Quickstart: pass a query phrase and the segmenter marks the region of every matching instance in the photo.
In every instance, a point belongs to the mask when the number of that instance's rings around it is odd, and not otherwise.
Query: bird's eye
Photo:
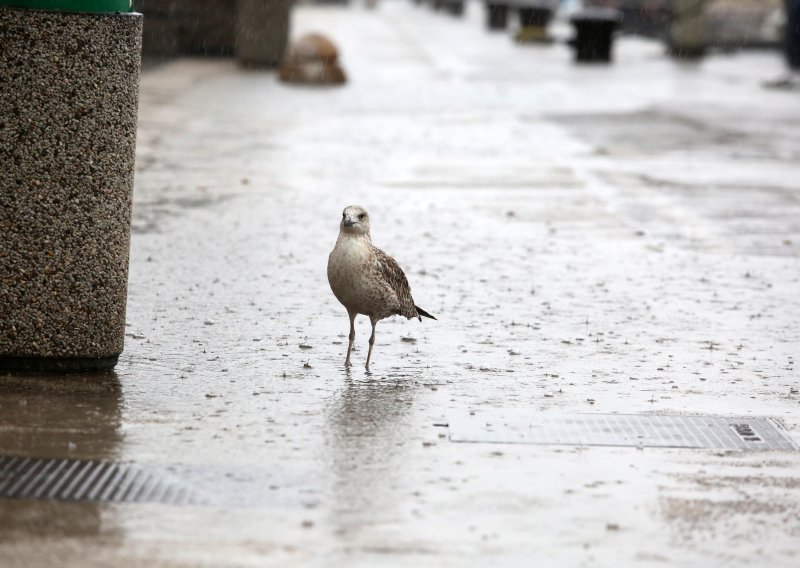
[[[360,221],[364,219],[366,215],[364,213],[360,213],[358,217]]]
[[[346,218],[344,217],[346,216],[344,212],[343,211],[342,218]]]

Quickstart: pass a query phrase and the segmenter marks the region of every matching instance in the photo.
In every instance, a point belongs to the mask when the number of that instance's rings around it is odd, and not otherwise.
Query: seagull
[[[374,342],[376,325],[379,320],[395,315],[422,320],[422,316],[435,320],[437,319],[414,303],[406,276],[395,260],[371,243],[369,214],[362,206],[352,205],[343,210],[338,238],[328,260],[327,272],[329,283],[334,295],[347,310],[350,321],[349,343],[345,363],[346,368],[351,366],[350,357],[355,337],[354,323],[356,315],[361,314],[370,318],[372,333],[369,339],[369,350],[365,366],[368,372]]]

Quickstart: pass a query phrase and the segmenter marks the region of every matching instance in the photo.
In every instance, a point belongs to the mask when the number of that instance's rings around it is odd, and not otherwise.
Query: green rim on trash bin
[[[130,12],[133,10],[132,5],[132,0],[0,0],[0,7],[11,7],[65,12],[88,13],[107,13]]]

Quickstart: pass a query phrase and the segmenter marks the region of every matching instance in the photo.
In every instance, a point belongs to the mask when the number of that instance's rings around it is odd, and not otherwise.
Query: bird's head
[[[340,224],[340,230],[344,233],[359,235],[369,235],[370,229],[370,221],[368,213],[363,207],[356,205],[352,205],[347,207],[343,210],[342,217]]]

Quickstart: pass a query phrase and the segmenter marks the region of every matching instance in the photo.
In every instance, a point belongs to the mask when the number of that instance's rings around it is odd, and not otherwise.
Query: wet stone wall
[[[141,14],[74,14],[0,8],[0,211],[0,368],[12,367],[19,359],[86,358],[115,359],[123,348],[141,44]]]

